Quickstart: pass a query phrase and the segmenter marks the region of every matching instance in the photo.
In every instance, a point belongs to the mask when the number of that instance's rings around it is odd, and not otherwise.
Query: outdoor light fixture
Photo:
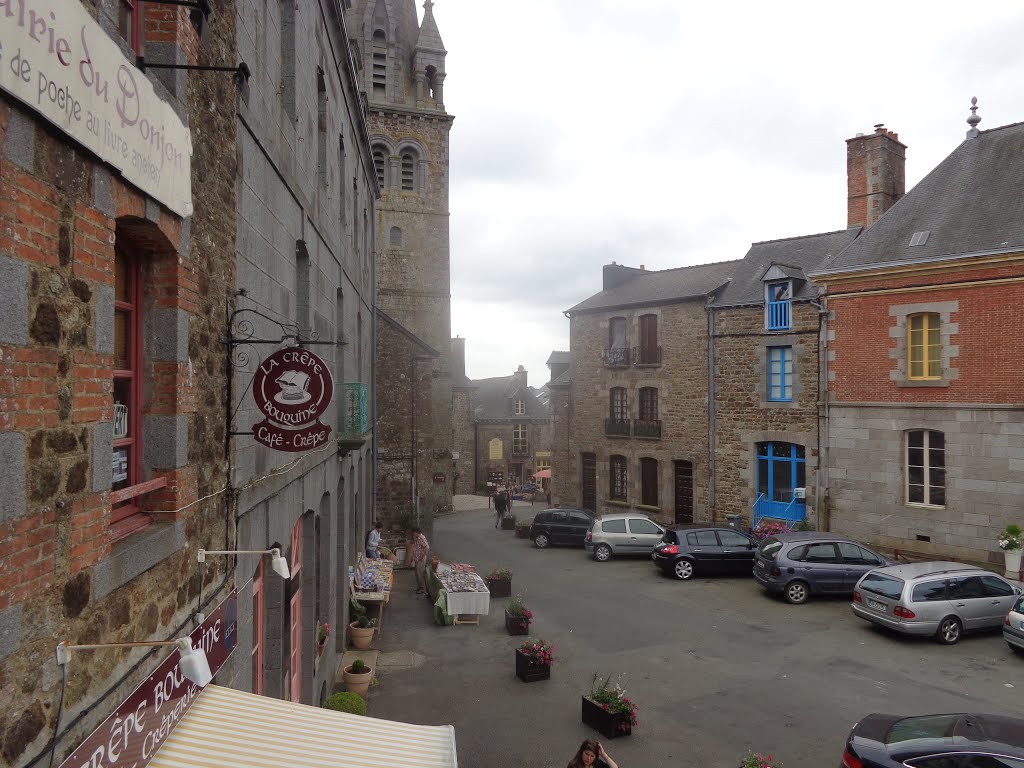
[[[212,680],[212,676],[207,657],[202,648],[193,648],[191,641],[187,636],[173,640],[73,645],[68,645],[63,641],[56,646],[56,658],[57,664],[65,668],[69,662],[68,650],[89,650],[116,647],[138,647],[177,646],[180,655],[178,666],[183,676],[200,687],[204,687]]]
[[[290,569],[287,561],[281,554],[281,550],[277,547],[266,550],[212,550],[198,549],[198,563],[205,563],[207,555],[254,554],[271,554],[271,566],[273,570],[284,579],[290,579]]]

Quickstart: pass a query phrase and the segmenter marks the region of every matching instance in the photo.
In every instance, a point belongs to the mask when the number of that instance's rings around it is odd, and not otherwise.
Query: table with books
[[[389,603],[394,579],[394,564],[388,560],[368,558],[360,553],[351,580],[352,596],[363,605],[378,605],[378,634],[382,636],[385,604]]]
[[[436,571],[427,571],[427,582],[431,597],[435,604],[435,620],[439,623],[451,625],[464,624],[479,624],[479,616],[489,614],[490,593],[485,582],[470,565],[458,563],[439,564]]]

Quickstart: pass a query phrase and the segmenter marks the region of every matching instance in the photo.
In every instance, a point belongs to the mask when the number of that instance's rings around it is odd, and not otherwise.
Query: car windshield
[[[868,573],[860,583],[860,589],[874,593],[891,599],[898,600],[902,592],[904,584],[903,580],[882,574],[876,573]]]
[[[773,537],[769,537],[760,544],[758,551],[759,555],[773,561],[783,545],[781,541]]]
[[[895,723],[887,733],[885,743],[892,744],[917,739],[930,739],[952,737],[954,728],[961,715],[952,715],[939,715],[905,718]]]

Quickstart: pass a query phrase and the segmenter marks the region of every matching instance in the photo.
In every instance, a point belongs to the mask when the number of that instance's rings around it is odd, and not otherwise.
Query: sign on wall
[[[143,768],[150,762],[161,745],[203,690],[182,676],[178,667],[179,651],[175,650],[129,696],[105,721],[62,762],[60,768],[82,768],[86,766],[127,766]],[[193,647],[204,649],[211,672],[215,676],[237,645],[237,590],[232,590],[205,621],[190,634]]]
[[[277,451],[298,452],[321,447],[327,443],[331,427],[323,424],[319,420],[331,404],[334,389],[333,380],[329,367],[321,358],[306,349],[295,347],[280,350],[269,356],[257,370],[253,378],[252,389],[256,406],[267,418],[253,426],[253,434],[256,441]]]
[[[119,170],[123,177],[179,215],[191,216],[191,133],[169,104],[158,97],[146,76],[122,54],[117,44],[105,33],[81,3],[64,0],[25,0],[0,3],[0,88],[27,105],[80,144]]]
[[[503,444],[501,438],[493,438],[488,442],[489,454],[489,460],[503,460]]]

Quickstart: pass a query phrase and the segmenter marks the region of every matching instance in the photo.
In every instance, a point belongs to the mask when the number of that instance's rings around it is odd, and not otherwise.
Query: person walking
[[[600,741],[585,739],[582,743],[576,754],[566,768],[618,768],[617,764],[604,749]]]
[[[495,496],[494,500],[495,518],[496,516],[495,525],[496,529],[500,528],[501,521],[508,507],[507,499],[505,491],[501,490]]]
[[[429,553],[429,543],[419,527],[415,527],[411,529],[413,534],[412,547],[412,561],[417,585],[416,594],[421,594],[425,593],[424,574],[423,572],[425,567],[426,559]]]

